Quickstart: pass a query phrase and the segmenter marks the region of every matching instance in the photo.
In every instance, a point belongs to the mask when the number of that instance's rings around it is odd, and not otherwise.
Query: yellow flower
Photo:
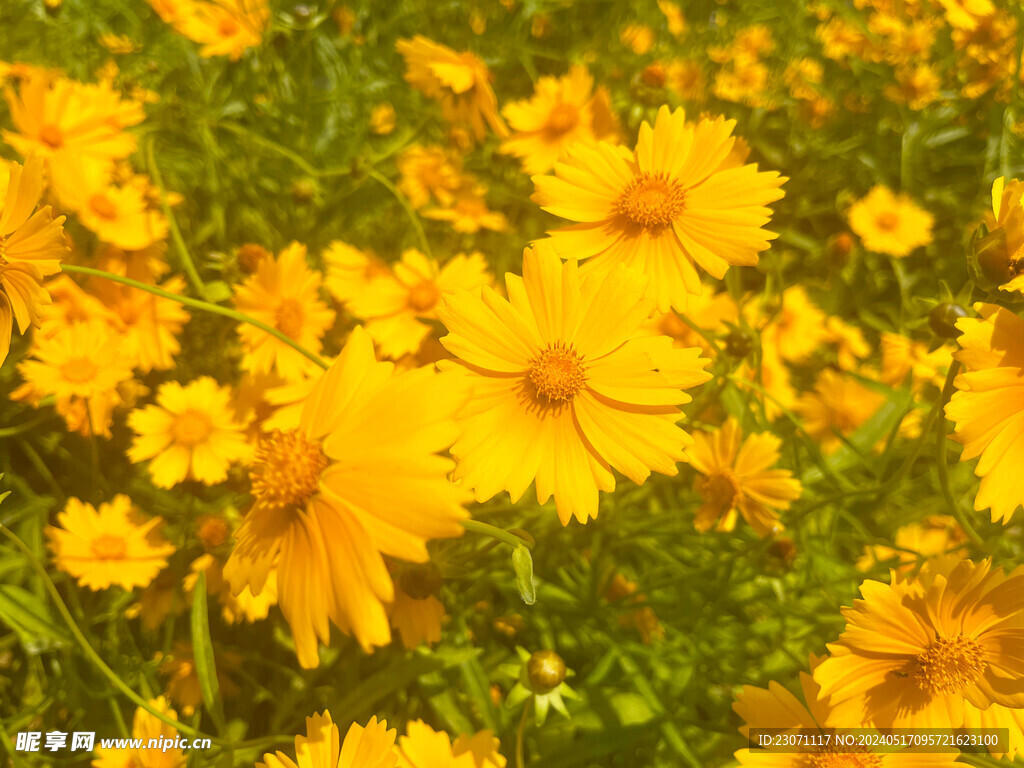
[[[60,271],[60,260],[68,250],[63,237],[63,216],[54,219],[50,206],[35,210],[43,191],[42,166],[38,160],[29,160],[24,167],[12,162],[7,169],[9,175],[0,210],[0,366],[8,356],[14,321],[23,335],[30,325],[38,325],[40,308],[50,303],[50,297],[43,285],[43,278]]]
[[[846,322],[838,316],[828,316],[825,327],[826,333],[825,339],[826,343],[835,345],[838,365],[841,370],[850,371],[857,369],[862,361],[870,355],[871,349],[864,337],[861,329]]]
[[[505,768],[506,759],[498,753],[499,743],[490,731],[484,730],[471,737],[459,736],[453,744],[448,734],[442,731],[435,731],[420,719],[408,723],[405,735],[397,741],[398,768]]]
[[[945,17],[950,26],[958,29],[973,30],[978,27],[980,18],[989,17],[995,13],[995,6],[991,0],[937,0],[945,11]]]
[[[641,56],[648,53],[653,46],[654,40],[654,34],[652,29],[646,25],[634,24],[629,24],[622,29],[620,33],[620,41],[631,49],[635,55]]]
[[[400,261],[393,267],[393,276],[369,281],[361,292],[350,299],[345,305],[349,313],[365,322],[365,328],[378,346],[382,356],[393,359],[415,352],[432,329],[429,321],[437,319],[437,309],[443,299],[461,289],[478,292],[482,286],[491,284],[492,280],[485,257],[477,252],[469,255],[459,254],[449,259],[443,267],[417,250],[409,249],[403,253]]]
[[[678,4],[669,0],[658,0],[658,7],[666,18],[669,32],[675,37],[679,38],[685,34],[686,30],[686,21],[683,12]]]
[[[108,82],[91,85],[52,75],[44,70],[33,70],[21,83],[17,94],[8,87],[5,95],[16,131],[3,131],[3,139],[25,157],[36,155],[48,159],[55,153],[65,150],[75,157],[107,160],[126,157],[134,152],[136,144],[134,136],[123,132],[123,128],[140,123],[145,117],[141,102],[122,99]]]
[[[324,286],[337,302],[344,304],[362,294],[373,281],[392,277],[391,267],[375,256],[342,241],[336,240],[330,243],[322,255],[325,267]]]
[[[805,431],[820,443],[822,449],[826,454],[837,450],[842,442],[841,436],[848,437],[880,408],[885,401],[884,396],[862,384],[851,376],[826,368],[819,375],[812,392],[802,393],[795,405],[795,410],[801,415]]]
[[[32,389],[32,397],[55,396],[57,410],[68,421],[69,427],[86,435],[110,436],[110,426],[113,407],[121,402],[116,387],[132,377],[130,366],[122,348],[120,338],[111,333],[106,325],[97,320],[83,323],[74,323],[60,329],[47,339],[39,335],[34,339],[31,358],[20,363],[18,368],[27,385]]]
[[[131,737],[141,742],[141,748],[105,747],[97,746],[95,752],[96,756],[92,763],[93,768],[184,768],[187,761],[185,753],[180,747],[175,749],[145,748],[151,740],[155,743],[174,743],[179,731],[139,706],[134,715]],[[149,701],[151,706],[176,721],[177,715],[163,696]]]
[[[619,262],[646,272],[652,279],[647,291],[662,313],[672,307],[684,312],[687,295],[702,292],[695,263],[720,280],[730,265],[753,265],[775,235],[762,229],[772,213],[765,205],[782,197],[781,184],[786,180],[774,172],[758,172],[756,165],[722,169],[735,142],[732,133],[735,121],[702,119],[695,127],[686,125],[684,111],[661,107],[653,130],[646,122],[641,127],[636,151],[632,153],[603,142],[594,147],[577,144],[568,149],[564,161],[555,165],[555,177],[535,176],[535,201],[551,213],[580,223],[549,233],[561,257],[574,260],[591,259],[586,268],[604,276]]]
[[[956,391],[945,409],[946,417],[956,424],[953,438],[964,445],[959,461],[967,461],[981,456],[974,473],[982,479],[974,507],[979,511],[991,507],[991,520],[1008,524],[1016,509],[1024,503],[1024,487],[1019,474],[1024,463],[1024,321],[1008,310],[989,304],[976,305],[982,319],[964,318],[956,322],[961,334],[959,341],[961,349],[953,355],[966,369],[955,380]]]
[[[499,115],[497,100],[490,84],[492,77],[487,67],[478,57],[468,52],[459,53],[419,34],[411,39],[400,39],[395,47],[406,61],[405,79],[415,88],[440,103],[445,119],[454,126],[469,129],[478,142],[483,142],[488,125],[500,139],[508,136],[508,129]]]
[[[779,460],[781,440],[771,433],[751,434],[743,439],[737,419],[729,418],[715,433],[693,432],[694,443],[687,451],[688,461],[703,477],[697,479],[695,487],[705,502],[695,514],[694,523],[698,531],[705,532],[713,527],[719,531],[732,531],[740,514],[761,537],[784,530],[779,520],[779,512],[788,509],[792,501],[798,499],[802,491],[801,483],[792,477],[791,470],[769,468]]]
[[[209,554],[204,554],[196,558],[190,565],[190,573],[183,579],[183,586],[191,602],[199,574],[204,572],[207,594],[216,597],[221,605],[221,614],[224,621],[230,624],[237,624],[243,622],[253,623],[266,618],[271,607],[277,603],[278,590],[276,573],[270,573],[262,591],[255,596],[247,585],[236,595],[232,594],[231,586],[225,578],[223,565],[219,559]]]
[[[237,61],[250,48],[260,45],[270,19],[270,11],[267,0],[188,0],[179,4],[180,8],[170,13],[164,20],[172,24],[179,33],[204,46],[199,50],[202,57],[227,56],[233,61]],[[150,4],[156,7],[159,3],[150,0]]]
[[[325,710],[322,715],[318,713],[306,718],[306,736],[295,736],[296,762],[280,751],[264,754],[261,762],[256,763],[256,768],[394,768],[398,758],[394,746],[397,731],[387,728],[387,722],[372,716],[364,728],[353,722],[342,741],[338,727],[333,721],[329,712]]]
[[[319,353],[322,348],[322,338],[335,321],[335,313],[319,296],[322,279],[320,273],[310,269],[306,261],[306,246],[293,242],[274,259],[268,258],[260,261],[256,273],[245,280],[236,290],[234,303],[238,309],[279,330],[313,353]],[[315,365],[298,351],[250,324],[240,324],[238,330],[245,352],[242,364],[245,370],[257,374],[276,372],[289,382],[305,376]]]
[[[651,310],[651,302],[642,298],[647,278],[619,265],[607,279],[581,278],[576,261],[563,263],[544,241],[524,253],[523,277],[506,274],[509,302],[486,286],[479,297],[464,291],[449,299],[438,313],[450,332],[441,343],[459,359],[474,387],[474,399],[460,419],[462,434],[451,450],[459,461],[454,477],[473,490],[481,502],[506,489],[515,503],[535,478],[538,502],[544,503],[553,495],[560,520],[566,525],[573,516],[582,523],[598,514],[598,490],[611,491],[615,485],[612,466],[637,483],[644,482],[652,470],[673,476],[690,437],[674,423],[681,417],[677,405],[691,400],[682,390],[708,380],[698,349],[677,350],[669,337],[644,337],[640,329]]]
[[[898,333],[882,332],[881,337],[882,369],[881,381],[892,387],[901,386],[909,373],[911,377],[911,388],[918,394],[926,384],[941,387],[948,368],[952,361],[952,353],[949,347],[941,346],[932,351],[928,351],[928,345]]]
[[[910,523],[899,528],[893,538],[893,546],[883,545],[874,545],[865,547],[864,554],[857,562],[857,568],[862,571],[870,570],[878,564],[895,560],[897,571],[910,571],[920,560],[951,553],[964,545],[966,536],[954,518],[942,515],[932,515],[919,522]]]
[[[108,32],[99,35],[99,41],[101,45],[113,54],[118,55],[129,54],[137,51],[141,48],[129,37]]]
[[[801,672],[799,676],[801,697],[796,696],[777,682],[770,682],[767,690],[747,685],[742,687],[732,708],[745,721],[739,730],[748,739],[752,728],[764,728],[792,730],[803,729],[816,731],[833,721],[832,709],[826,696],[822,696],[820,686],[810,674]],[[734,754],[740,765],[756,768],[937,768],[944,766],[955,768],[958,752],[920,752],[913,749],[879,752],[856,752],[846,748],[836,752],[816,745],[782,751],[767,749],[741,749]],[[812,672],[816,672],[823,660],[811,655],[810,666]],[[843,721],[838,727],[847,728],[859,727],[863,724],[859,721]]]
[[[396,113],[394,107],[389,103],[383,103],[375,106],[371,111],[370,122],[372,132],[377,135],[387,135],[393,132],[396,125]]]
[[[167,566],[167,559],[176,549],[165,540],[158,530],[164,521],[159,516],[144,520],[127,496],[119,494],[109,503],[101,503],[98,509],[75,498],[69,499],[63,511],[57,515],[57,526],[47,526],[46,535],[57,567],[76,578],[79,585],[95,591],[117,585],[127,590],[148,586],[162,569]]]
[[[451,207],[430,209],[423,212],[423,216],[431,219],[450,222],[455,232],[475,233],[482,229],[500,232],[508,229],[508,221],[503,214],[489,210],[485,198],[486,189],[480,185],[462,191],[456,198]]]
[[[402,569],[395,585],[395,599],[388,609],[391,626],[398,631],[404,647],[410,650],[424,642],[431,646],[440,641],[442,624],[446,614],[444,606],[434,593],[439,589],[441,582],[440,572],[432,563],[410,565]]]
[[[401,153],[397,160],[397,166],[401,176],[398,186],[415,208],[419,209],[428,203],[432,196],[441,207],[448,207],[454,202],[456,193],[463,187],[464,181],[461,165],[457,158],[441,147],[427,147],[413,146]]]
[[[184,386],[177,382],[167,382],[161,385],[157,393],[157,402],[131,412],[127,423],[136,434],[127,454],[131,461],[137,463],[150,460],[149,472],[154,484],[163,488],[170,488],[188,479],[210,485],[222,482],[227,478],[229,464],[246,461],[251,457],[251,449],[245,438],[244,425],[235,421],[230,404],[231,393],[229,388],[219,386],[212,377],[204,376]]]
[[[531,175],[545,173],[553,167],[565,147],[574,142],[595,143],[598,138],[595,128],[594,112],[593,79],[584,66],[576,65],[563,78],[543,77],[537,81],[533,98],[507,104],[502,111],[514,134],[501,144],[501,151],[521,158],[524,171]]]
[[[714,293],[711,288],[704,286],[701,294],[692,296],[689,300],[685,317],[700,329],[713,337],[726,333],[730,323],[735,323],[738,318],[738,307],[728,292]],[[713,355],[714,351],[708,341],[700,334],[684,322],[678,314],[671,310],[663,314],[655,313],[643,326],[644,332],[653,336],[665,335],[671,337],[677,347],[700,347],[703,353],[709,357]]]
[[[299,663],[307,669],[318,665],[317,641],[329,642],[329,621],[356,638],[366,651],[391,641],[384,603],[394,601],[393,585],[382,555],[414,562],[427,561],[426,540],[461,535],[464,493],[446,479],[453,462],[435,454],[447,448],[458,434],[454,414],[464,403],[468,392],[459,378],[424,368],[395,375],[392,364],[377,362],[369,335],[357,326],[335,363],[319,378],[305,402],[299,428],[274,432],[260,440],[251,472],[254,503],[236,533],[237,542],[224,573],[236,594],[247,585],[259,595],[270,572],[278,572],[280,608],[292,628]]]
[[[828,335],[825,313],[812,302],[802,286],[795,285],[785,289],[781,297],[781,305],[775,314],[769,315],[768,322],[761,327],[762,347],[771,347],[783,360],[796,363],[805,361],[825,340]],[[752,323],[757,322],[757,316],[751,304],[750,319]]]
[[[701,103],[706,97],[706,78],[701,62],[697,60],[681,60],[670,61],[667,65],[665,74],[667,87],[684,101]]]
[[[53,173],[53,186],[63,206],[73,211],[81,224],[96,234],[99,239],[124,250],[133,251],[143,250],[166,238],[168,231],[167,223],[162,213],[152,208],[143,189],[137,183],[113,184],[111,164],[98,160],[88,160],[66,151],[51,155],[50,163]]]
[[[991,568],[990,559],[979,563],[952,557],[927,562],[917,577],[893,572],[891,585],[869,580],[860,585],[863,598],[842,611],[848,624],[836,643],[827,645],[832,655],[815,670],[814,677],[832,706],[828,726],[870,723],[878,727],[960,728],[964,723],[966,703],[983,710],[993,704],[1014,708],[1024,707],[1024,659],[1018,650],[1024,646],[1024,610],[1019,599],[1024,590],[1024,566],[1007,575]]]
[[[792,97],[796,99],[812,100],[818,97],[818,86],[823,82],[824,70],[822,63],[815,59],[804,57],[789,62],[783,75],[783,79]]]
[[[743,377],[757,387],[756,396],[762,401],[766,418],[772,422],[783,413],[783,409],[793,409],[797,401],[797,394],[791,383],[789,369],[779,353],[775,344],[762,344],[760,366],[756,367],[752,364],[745,364],[740,372]],[[738,382],[741,387],[744,383]]]
[[[849,211],[849,223],[851,228],[860,238],[867,249],[899,258],[907,255],[917,248],[932,242],[933,218],[931,214],[917,206],[909,196],[904,194],[895,195],[892,191],[881,185],[875,185],[867,196],[853,204]]]
[[[897,70],[896,74],[897,84],[887,86],[884,90],[885,97],[896,104],[906,104],[911,110],[921,110],[938,99],[941,81],[931,65],[923,63],[915,66],[904,67]]]
[[[999,285],[1001,290],[1008,291],[1024,292],[1024,182],[1014,179],[1007,182],[1003,176],[995,180],[992,189],[992,215],[986,214],[985,221],[988,233],[976,242],[976,252],[979,264],[985,276]]]

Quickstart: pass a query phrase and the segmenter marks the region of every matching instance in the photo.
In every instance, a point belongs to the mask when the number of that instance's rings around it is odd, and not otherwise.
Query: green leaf
[[[204,289],[205,299],[213,303],[220,303],[231,297],[232,293],[232,289],[227,282],[220,280],[215,280],[205,284]]]
[[[534,581],[532,556],[528,548],[523,545],[519,545],[513,549],[512,562],[516,577],[517,588],[525,604],[532,605],[536,602],[536,589]]]
[[[209,629],[205,572],[200,571],[194,590],[191,617],[191,630],[194,659],[202,697],[207,710],[211,715],[219,730],[223,730],[224,718],[220,696],[211,637]]]
[[[20,587],[12,585],[0,585],[0,620],[16,632],[28,652],[39,652],[69,643],[69,639],[63,629],[53,622],[45,603],[32,593]]]

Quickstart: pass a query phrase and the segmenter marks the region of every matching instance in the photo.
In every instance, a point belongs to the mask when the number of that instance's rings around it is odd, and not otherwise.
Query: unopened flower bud
[[[557,688],[566,678],[566,666],[564,661],[556,652],[549,650],[542,650],[532,654],[527,663],[527,671],[530,683],[536,693],[545,694]]]

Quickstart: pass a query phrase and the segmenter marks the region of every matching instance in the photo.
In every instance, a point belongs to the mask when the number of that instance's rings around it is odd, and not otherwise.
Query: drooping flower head
[[[695,125],[686,123],[684,111],[662,107],[653,128],[645,122],[641,127],[637,147],[633,153],[603,142],[595,146],[573,144],[555,167],[555,176],[534,176],[537,191],[532,199],[549,212],[578,223],[549,233],[561,258],[576,260],[590,259],[586,268],[605,276],[615,264],[624,264],[649,275],[648,295],[660,311],[685,310],[687,295],[702,292],[697,265],[720,280],[730,265],[754,265],[775,235],[763,229],[772,214],[766,206],[784,196],[779,187],[787,180],[775,172],[758,172],[756,164],[726,168],[735,139],[731,134],[736,121],[722,119],[702,119]]]
[[[646,277],[619,265],[609,279],[583,278],[574,259],[563,265],[546,240],[525,251],[523,277],[506,274],[507,300],[485,286],[481,295],[460,291],[438,313],[450,333],[441,341],[457,358],[475,390],[473,400],[460,419],[463,434],[451,449],[459,462],[455,475],[482,502],[505,489],[516,502],[535,479],[537,498],[543,504],[553,495],[563,525],[573,517],[583,523],[598,513],[598,490],[611,491],[615,484],[612,467],[641,484],[653,470],[673,476],[690,438],[674,423],[681,417],[677,405],[691,400],[682,390],[709,379],[698,349],[675,349],[671,338],[644,336],[640,328],[651,311],[651,302],[643,298]]]
[[[1016,179],[1006,181],[1004,177],[999,177],[992,185],[992,214],[985,217],[988,233],[976,243],[976,253],[979,265],[985,276],[992,280],[1004,291],[1024,292],[1024,183]]]
[[[393,364],[376,361],[370,336],[357,326],[333,366],[319,378],[306,399],[298,428],[275,431],[260,440],[251,471],[253,504],[236,533],[237,542],[224,572],[236,593],[248,586],[258,596],[271,572],[278,573],[280,607],[292,629],[300,665],[309,669],[318,665],[317,642],[330,642],[330,622],[356,638],[366,651],[391,641],[384,603],[394,601],[393,585],[383,555],[414,562],[427,561],[426,540],[461,535],[465,494],[446,479],[453,463],[436,452],[446,450],[458,434],[454,414],[466,402],[466,387],[460,377],[423,368],[395,375]]]

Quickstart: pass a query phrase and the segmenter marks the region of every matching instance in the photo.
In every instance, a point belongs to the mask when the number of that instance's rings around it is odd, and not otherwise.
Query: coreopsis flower
[[[437,567],[430,562],[422,564],[412,564],[402,567],[395,584],[395,599],[388,609],[391,626],[398,632],[404,647],[410,650],[424,642],[431,646],[440,641],[442,624],[446,614],[444,606],[436,595],[442,583],[442,577]]]
[[[14,322],[22,335],[30,325],[38,325],[40,308],[50,303],[50,297],[43,285],[43,278],[60,271],[60,260],[67,251],[63,236],[63,216],[53,218],[51,207],[36,208],[43,191],[42,165],[40,161],[31,158],[24,166],[12,162],[8,168],[8,178],[0,212],[0,366],[5,361],[9,351]]]
[[[921,110],[938,100],[941,80],[931,64],[925,63],[902,67],[896,71],[897,83],[886,87],[883,92],[887,99],[896,104],[905,104],[912,110]]]
[[[918,206],[908,194],[895,194],[885,186],[876,185],[867,195],[852,205],[849,211],[848,218],[851,229],[860,237],[866,249],[899,258],[907,255],[917,248],[932,243],[933,216]]]
[[[388,135],[393,132],[396,125],[396,113],[394,107],[389,103],[384,103],[376,105],[372,110],[370,117],[370,124],[372,132],[377,135]]]
[[[985,217],[988,233],[977,241],[975,251],[978,263],[985,275],[1005,291],[1024,292],[1024,183],[1015,179],[1008,181],[1000,176],[992,185],[992,214]]]
[[[103,47],[107,49],[110,53],[117,55],[124,55],[133,53],[139,50],[140,46],[133,41],[130,37],[108,32],[99,35],[98,40]]]
[[[789,368],[778,352],[777,345],[769,343],[768,345],[762,345],[759,364],[745,363],[740,372],[742,380],[736,382],[740,387],[744,386],[744,380],[752,382],[756,398],[762,402],[767,420],[773,421],[786,410],[793,410],[797,401],[797,394],[791,383]]]
[[[892,538],[893,546],[882,544],[865,547],[864,554],[855,564],[860,571],[868,571],[880,563],[896,560],[896,571],[909,571],[921,560],[951,553],[963,546],[966,541],[966,536],[955,519],[944,515],[932,515],[919,522],[910,523],[899,527]]]
[[[492,77],[487,67],[478,57],[468,52],[457,52],[419,34],[411,39],[400,39],[395,46],[406,62],[405,80],[428,97],[440,103],[445,119],[454,126],[468,128],[479,143],[485,138],[487,126],[500,138],[508,136],[508,129],[498,113],[497,100],[490,84]]]
[[[508,227],[508,221],[504,214],[492,211],[488,208],[485,197],[486,187],[476,186],[462,191],[456,196],[450,207],[429,209],[424,211],[422,215],[427,218],[449,222],[456,232],[473,234],[485,229],[497,232],[505,231]]]
[[[114,746],[110,747],[97,746],[91,768],[124,768],[128,766],[143,768],[184,768],[187,762],[186,754],[181,748],[147,749],[150,742],[173,745],[178,735],[178,730],[141,707],[135,710],[132,726],[131,738],[141,745],[137,747]],[[165,698],[162,696],[147,702],[153,707],[172,719],[177,720],[177,714]]]
[[[769,313],[762,310],[762,317],[767,314],[767,320],[759,318],[753,304],[749,317],[751,323],[760,329],[762,337],[762,347],[772,347],[783,360],[795,363],[804,362],[828,337],[826,314],[812,302],[802,286],[795,285],[786,288],[781,297],[781,303],[777,311]]]
[[[365,252],[349,244],[339,240],[333,240],[322,253],[325,269],[324,286],[337,302],[344,304],[360,295],[374,280],[391,278],[392,274],[391,267],[373,254]]]
[[[685,17],[678,3],[667,0],[658,0],[658,7],[666,18],[669,32],[676,38],[682,37],[685,33],[687,27]]]
[[[627,24],[620,32],[620,41],[632,50],[634,54],[641,56],[649,52],[653,45],[654,39],[654,34],[652,29],[646,25],[636,24]]]
[[[838,316],[831,315],[827,318],[825,326],[826,333],[824,341],[835,347],[838,366],[841,370],[850,371],[857,369],[862,361],[870,355],[871,349],[864,337],[862,330],[858,327],[847,323]]]
[[[802,418],[805,431],[818,442],[825,453],[834,452],[842,443],[842,437],[848,437],[880,408],[886,400],[885,396],[871,389],[850,375],[827,368],[821,371],[815,383],[813,391],[802,394],[793,407]]]
[[[141,123],[145,116],[141,102],[125,100],[106,81],[93,85],[55,76],[43,70],[34,70],[20,82],[17,94],[8,86],[5,94],[15,131],[3,131],[3,139],[24,157],[38,156],[48,160],[56,153],[66,151],[70,156],[106,160],[126,157],[135,151],[136,137],[124,132],[124,128]]]
[[[1024,608],[1019,597],[1024,591],[1024,566],[1008,574],[992,568],[991,559],[976,564],[969,560],[951,557],[926,562],[917,577],[893,572],[890,585],[868,580],[861,585],[862,599],[842,611],[847,623],[837,642],[827,645],[832,655],[815,670],[814,678],[832,706],[828,726],[844,726],[856,722],[882,727],[960,728],[964,723],[966,703],[983,710],[993,704],[1013,708],[1024,707],[1024,659],[1019,652],[1024,645]]]
[[[490,285],[492,281],[484,256],[479,252],[455,255],[442,266],[416,249],[408,249],[402,255],[401,260],[394,265],[392,277],[369,281],[361,292],[350,299],[345,305],[349,313],[365,322],[365,328],[378,346],[383,357],[396,359],[416,351],[431,330],[430,321],[437,320],[437,310],[443,299],[461,289],[477,293],[483,285]]]
[[[386,721],[371,717],[365,727],[352,723],[342,741],[338,727],[333,721],[328,710],[322,714],[316,713],[306,719],[306,736],[296,735],[295,740],[296,761],[281,752],[264,754],[261,762],[256,763],[256,768],[394,768],[398,759],[394,746],[397,733],[394,729],[388,729]]]
[[[460,161],[445,148],[433,146],[423,147],[414,145],[400,154],[395,162],[401,175],[398,187],[409,200],[413,207],[419,209],[429,203],[432,198],[442,207],[448,207],[454,202],[456,193],[464,186],[464,178]]]
[[[593,79],[585,67],[576,65],[563,77],[543,77],[538,80],[532,98],[506,104],[502,111],[513,133],[501,146],[501,152],[513,155],[522,159],[523,170],[530,175],[545,173],[551,169],[566,146],[574,142],[595,143],[599,136],[596,130],[594,115]]]
[[[702,103],[706,97],[706,78],[703,66],[699,60],[689,59],[680,59],[668,62],[666,66],[665,77],[666,86],[682,100],[688,102]]]
[[[227,56],[233,61],[237,61],[250,48],[259,46],[267,29],[271,15],[267,0],[188,0],[183,7],[163,20],[173,25],[180,34],[202,45],[200,55],[204,57]],[[156,2],[149,3],[155,7]]]
[[[576,260],[562,264],[546,240],[525,251],[522,277],[506,274],[508,301],[486,286],[480,296],[463,291],[448,300],[439,314],[450,333],[440,341],[458,360],[474,388],[474,399],[460,418],[462,434],[451,450],[459,461],[454,477],[484,501],[505,489],[515,503],[535,479],[538,502],[544,503],[553,495],[560,520],[566,525],[573,516],[582,523],[598,514],[598,490],[611,491],[615,486],[612,466],[638,484],[644,482],[652,470],[673,476],[690,437],[674,423],[681,417],[677,405],[691,401],[684,391],[709,379],[698,349],[675,349],[670,337],[644,337],[640,329],[653,307],[644,296],[646,277],[618,265],[607,279],[581,277]]]
[[[701,476],[696,480],[695,489],[705,502],[695,513],[694,524],[698,531],[705,532],[713,527],[720,531],[732,531],[739,515],[762,537],[783,530],[778,514],[801,496],[802,486],[790,470],[770,468],[779,460],[781,440],[771,433],[750,434],[744,440],[737,419],[730,418],[714,433],[695,431],[692,436],[695,443],[687,450],[688,461]]]
[[[959,340],[961,349],[953,355],[966,369],[955,378],[956,391],[945,408],[946,417],[955,423],[953,438],[964,445],[959,461],[968,461],[981,456],[974,473],[982,479],[974,506],[977,511],[991,508],[991,521],[1008,523],[1018,507],[1024,504],[1024,485],[1020,480],[1021,461],[1024,456],[1024,320],[1007,310],[991,304],[976,305],[982,319],[963,318],[956,323],[961,333]]]
[[[919,392],[926,384],[941,387],[945,376],[953,357],[951,349],[945,345],[929,351],[928,345],[898,333],[882,332],[881,337],[882,371],[881,380],[889,386],[901,386],[909,373],[911,377],[911,385],[915,392]]]
[[[471,736],[461,735],[453,742],[445,731],[435,731],[420,719],[407,723],[406,734],[400,737],[396,746],[398,757],[397,768],[433,768],[441,766],[448,768],[505,768],[506,759],[498,753],[499,742],[488,729]]]
[[[937,0],[945,12],[945,17],[950,26],[957,29],[972,30],[977,28],[981,19],[991,16],[996,10],[992,0]]]
[[[604,141],[594,147],[573,144],[555,167],[555,176],[534,176],[537,191],[532,199],[553,214],[579,223],[549,233],[561,258],[589,261],[586,268],[604,276],[619,263],[641,270],[652,278],[647,291],[661,313],[672,307],[685,312],[686,296],[702,291],[696,264],[716,278],[722,278],[730,265],[753,265],[775,235],[763,229],[772,212],[764,206],[784,196],[779,188],[786,179],[775,172],[758,172],[756,165],[722,169],[736,140],[730,135],[736,121],[701,119],[695,126],[687,125],[684,112],[661,107],[653,129],[645,122],[641,127],[637,147],[631,155]]]
[[[267,618],[271,607],[277,604],[278,591],[276,574],[272,572],[258,595],[254,595],[248,585],[237,594],[232,593],[231,586],[224,576],[224,562],[208,553],[196,558],[189,566],[190,573],[183,579],[182,585],[191,603],[200,572],[204,574],[207,594],[219,600],[223,620],[229,624],[237,624],[243,622],[253,623]]]
[[[78,221],[104,242],[128,251],[138,251],[148,248],[167,237],[168,225],[163,213],[153,208],[142,187],[135,183],[115,184],[112,178],[112,165],[101,160],[83,158],[65,151],[50,156],[54,188],[62,205],[75,213]]]
[[[818,96],[818,89],[824,78],[824,69],[822,63],[815,59],[804,57],[791,60],[787,65],[783,78],[791,96],[796,99],[807,100],[815,100]]]
[[[61,273],[50,278],[44,285],[52,301],[48,304],[40,307],[37,336],[50,337],[55,333],[75,323],[83,323],[96,320],[104,322],[113,330],[117,324],[117,317],[94,295],[86,291],[67,274]]]
[[[713,336],[727,333],[730,323],[735,323],[738,319],[738,308],[731,296],[726,291],[715,293],[710,287],[704,286],[701,293],[690,298],[685,316],[698,328]],[[700,347],[704,355],[709,357],[714,354],[714,350],[706,339],[689,325],[675,312],[671,310],[663,314],[656,313],[644,324],[644,331],[654,336],[667,335],[673,339],[677,347]]]
[[[335,312],[319,297],[322,275],[308,266],[305,246],[293,241],[275,258],[267,258],[259,262],[257,271],[236,288],[234,303],[236,308],[281,331],[307,350],[317,353],[321,352],[323,336],[335,321]],[[308,374],[315,364],[295,349],[251,324],[239,324],[238,331],[244,350],[243,369],[258,374],[274,371],[288,381],[294,381]]]
[[[393,375],[393,364],[376,361],[370,336],[357,326],[333,366],[319,378],[305,402],[299,428],[273,432],[260,440],[251,471],[253,504],[236,533],[237,542],[224,572],[235,594],[248,585],[258,596],[271,572],[277,571],[280,607],[293,632],[299,663],[307,669],[318,665],[317,641],[329,642],[331,622],[356,638],[366,651],[391,641],[384,603],[394,601],[394,589],[383,555],[417,563],[427,561],[426,540],[461,535],[465,493],[446,479],[453,462],[435,454],[447,448],[458,434],[454,414],[464,405],[468,392],[460,376],[434,373],[429,367]]]
[[[801,697],[796,696],[777,682],[771,681],[767,689],[746,685],[737,694],[733,709],[745,722],[739,729],[743,736],[749,738],[751,729],[809,730],[815,731],[833,722],[832,710],[827,697],[821,695],[821,687],[809,673],[801,672],[799,676]],[[958,753],[954,751],[921,752],[914,749],[872,752],[843,747],[837,752],[834,747],[807,744],[784,751],[765,749],[741,749],[734,754],[740,765],[752,768],[831,768],[836,765],[852,768],[937,768],[941,766],[955,766]],[[819,669],[822,660],[811,655],[810,666],[812,673]],[[839,727],[848,728],[861,726],[860,720],[843,722]]]
[[[26,383],[25,397],[31,401],[49,395],[54,395],[57,410],[66,420],[70,429],[89,435],[109,436],[113,408],[121,402],[117,387],[132,378],[130,364],[121,347],[121,340],[102,322],[90,321],[82,323],[74,323],[59,329],[48,337],[38,336],[34,339],[30,358],[19,363],[18,369]]]
[[[194,480],[207,485],[223,482],[227,478],[229,465],[238,462],[246,462],[251,456],[252,450],[245,437],[245,425],[236,421],[231,408],[231,391],[208,376],[203,376],[185,385],[173,381],[162,384],[157,392],[156,403],[131,411],[127,423],[136,434],[126,456],[134,463],[149,461],[148,471],[154,484],[162,488],[170,488],[186,480]]]
[[[164,521],[159,517],[144,519],[126,495],[118,494],[108,503],[101,503],[98,509],[76,498],[70,498],[63,511],[57,515],[56,525],[47,526],[45,533],[57,567],[77,579],[79,585],[95,591],[117,585],[127,590],[148,586],[162,569],[167,566],[167,559],[176,549],[164,539],[159,530]]]

